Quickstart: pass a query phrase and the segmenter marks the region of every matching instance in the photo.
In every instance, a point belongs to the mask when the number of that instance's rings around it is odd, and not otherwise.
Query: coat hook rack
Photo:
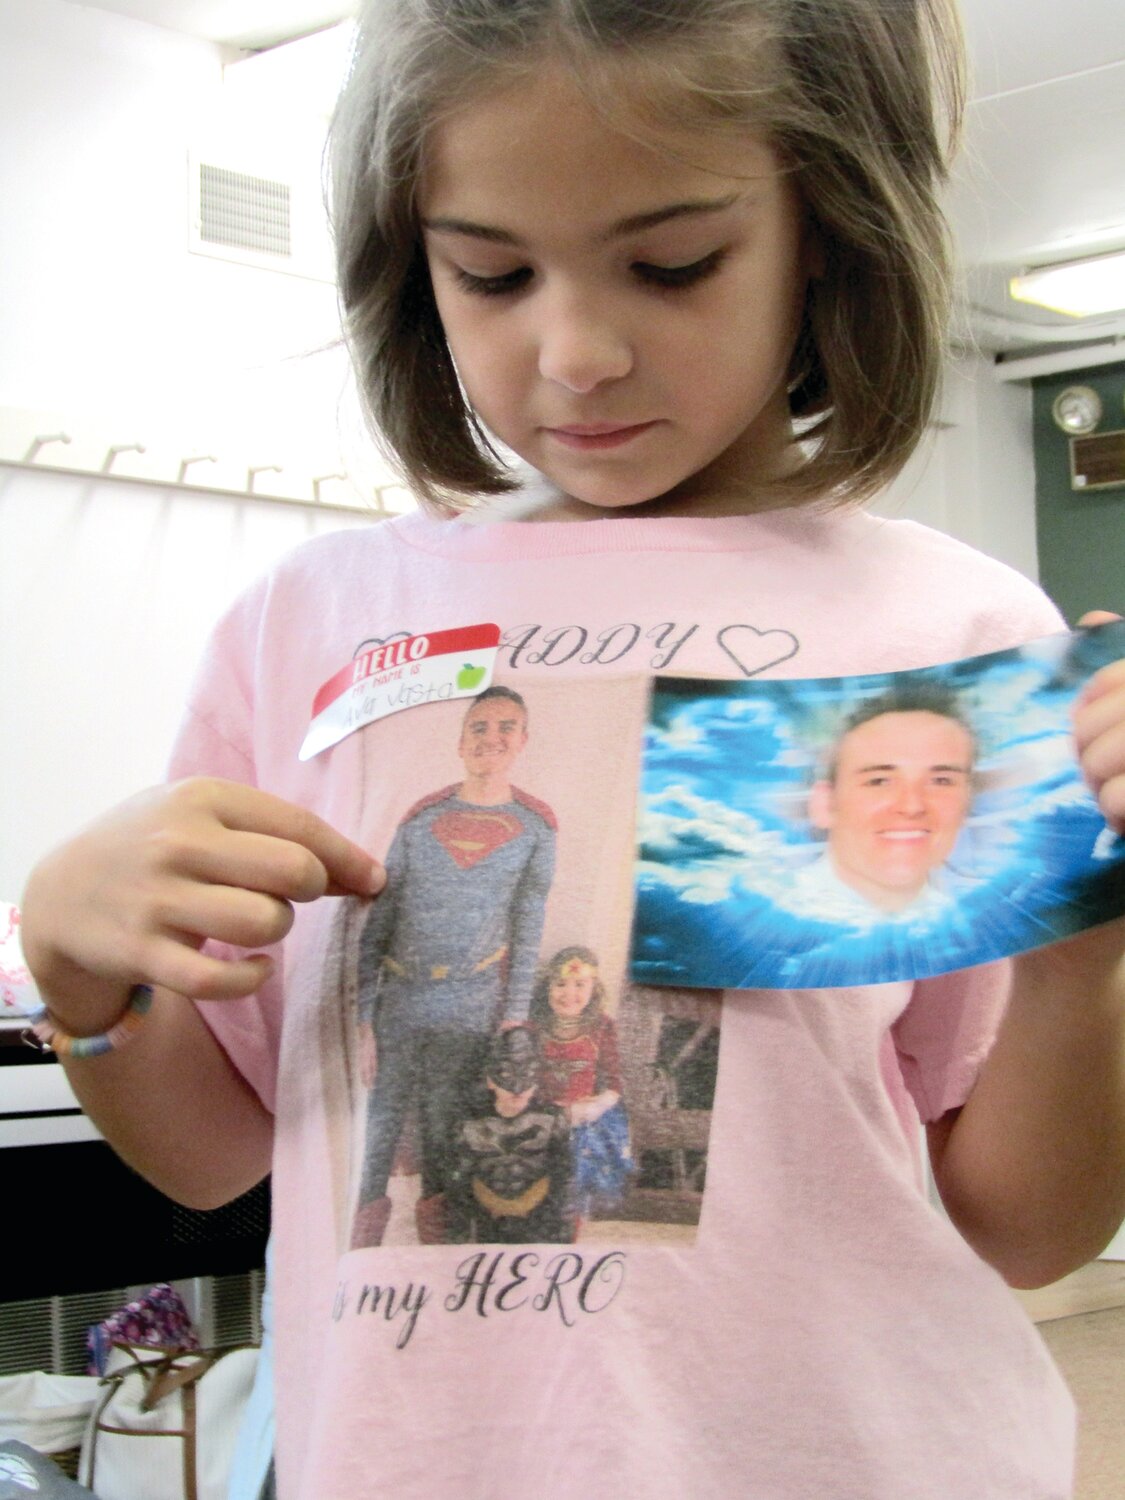
[[[109,449],[99,471],[103,474],[109,474],[117,457],[122,453],[131,452],[142,454],[146,452],[145,446],[139,443],[131,443],[132,444],[112,445]]]
[[[68,434],[61,432],[55,434],[36,436],[23,456],[22,462],[29,464],[34,463],[40,450],[45,446],[54,443],[70,444],[72,440]]]
[[[347,481],[348,475],[341,473],[333,473],[312,478],[312,482],[314,502],[318,504],[322,503],[321,486],[332,480]]]
[[[206,454],[204,455],[194,455],[181,459],[179,466],[176,483],[184,484],[189,467],[197,463],[214,463],[218,461],[216,455]]]
[[[330,449],[288,453],[265,436],[244,447],[226,451],[218,436],[199,431],[155,436],[140,429],[134,413],[124,410],[111,420],[52,411],[0,406],[0,473],[15,470],[36,471],[40,483],[46,476],[87,477],[120,491],[122,487],[167,496],[168,490],[191,491],[235,501],[255,500],[257,506],[289,505],[350,514],[352,518],[379,519],[411,505],[386,471],[360,479],[348,472],[346,456]],[[115,432],[136,435],[136,441],[111,441]],[[375,480],[383,480],[386,488],[376,488]],[[276,462],[258,462],[272,455]],[[275,442],[285,441],[280,430]]]
[[[254,494],[256,478],[260,473],[269,472],[280,473],[284,471],[281,466],[274,464],[270,464],[247,468],[246,490],[248,494]]]

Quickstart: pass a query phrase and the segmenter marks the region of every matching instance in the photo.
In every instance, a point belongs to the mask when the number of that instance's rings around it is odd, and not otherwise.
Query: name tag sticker
[[[304,762],[368,724],[402,710],[433,702],[475,697],[491,685],[501,628],[492,623],[397,639],[364,651],[327,681],[315,696],[310,724],[298,756]]]

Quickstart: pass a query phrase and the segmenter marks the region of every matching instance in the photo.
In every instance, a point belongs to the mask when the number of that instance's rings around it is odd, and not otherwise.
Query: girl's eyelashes
[[[716,272],[726,258],[727,250],[719,249],[696,261],[682,266],[663,266],[647,263],[634,263],[632,270],[643,281],[651,285],[672,290],[691,287],[703,281]]]
[[[645,285],[663,290],[675,291],[695,286],[716,272],[726,258],[727,251],[724,247],[686,265],[666,266],[645,262],[635,262],[629,267],[632,274]],[[530,283],[534,273],[530,267],[520,267],[501,275],[485,276],[474,274],[456,265],[452,267],[457,286],[471,294],[487,297],[499,297],[519,293]]]
[[[532,274],[530,268],[523,267],[502,275],[492,276],[478,276],[455,265],[453,269],[456,281],[462,289],[476,295],[487,296],[500,296],[514,293],[524,288]]]

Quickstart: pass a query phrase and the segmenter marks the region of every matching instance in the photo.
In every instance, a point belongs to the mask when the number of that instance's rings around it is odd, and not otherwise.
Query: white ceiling
[[[353,14],[358,5],[347,0],[85,0],[95,8],[112,12],[214,42],[248,48],[261,48],[311,33]]]
[[[989,314],[1029,326],[1023,338],[1010,338],[999,325],[990,324],[988,342],[996,349],[1029,342],[1035,327],[1073,326],[1070,321],[1011,302],[1006,292],[1007,276],[1025,267],[1099,250],[1125,248],[1125,12],[1125,0],[961,0],[974,71],[967,143],[950,200],[950,210],[968,277],[970,299]],[[349,0],[97,0],[97,7],[224,44],[256,49],[322,28],[355,11]]]

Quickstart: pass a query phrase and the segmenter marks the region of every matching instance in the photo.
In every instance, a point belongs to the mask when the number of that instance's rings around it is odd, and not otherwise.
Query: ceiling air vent
[[[189,153],[190,228],[189,249],[192,253],[237,263],[250,268],[332,283],[334,279],[334,259],[319,170],[320,152],[288,150],[241,150],[221,140]]]
[[[199,238],[203,244],[283,257],[291,256],[290,188],[288,184],[203,162],[199,166]]]

